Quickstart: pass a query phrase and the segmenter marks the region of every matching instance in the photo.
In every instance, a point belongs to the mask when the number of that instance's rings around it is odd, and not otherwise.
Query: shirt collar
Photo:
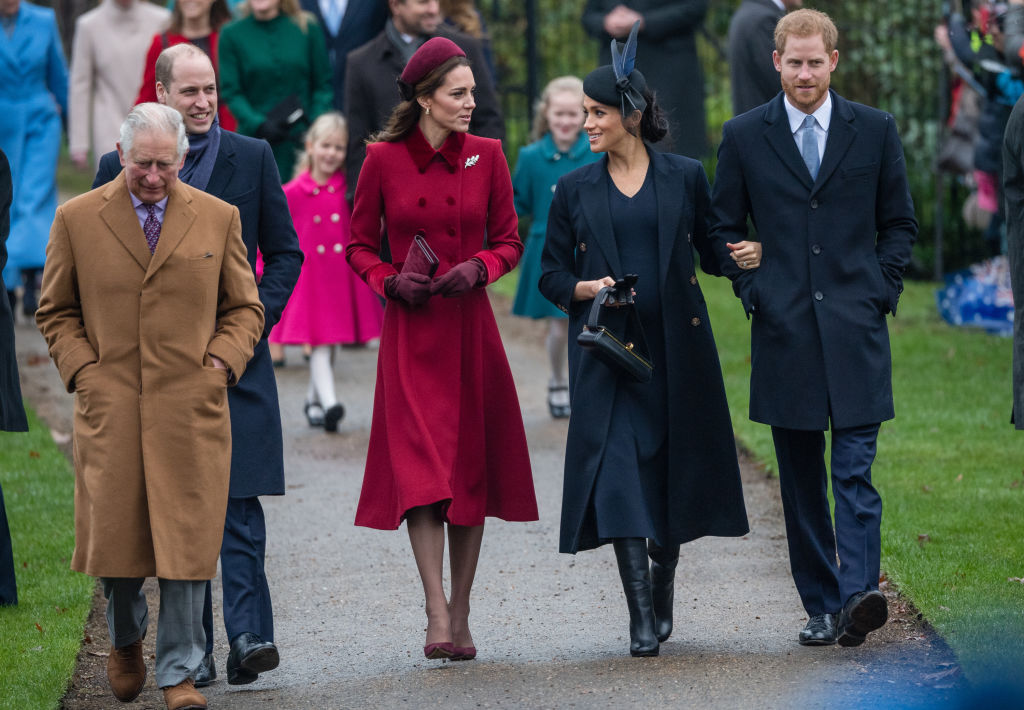
[[[833,104],[831,97],[831,90],[827,91],[824,103],[812,114],[821,128],[827,132],[829,128]],[[784,94],[784,102],[792,134],[797,132],[802,126],[807,114],[792,105]]]
[[[156,210],[158,219],[160,219],[165,211],[168,198],[166,195],[164,198],[156,203],[153,203]],[[133,208],[137,210],[144,207],[147,203],[145,203],[129,190],[129,194],[132,202]]]
[[[436,156],[440,156],[453,169],[458,166],[466,134],[455,131],[451,131],[439,150],[435,150],[427,140],[417,124],[405,141],[410,154],[419,171],[423,173]]]

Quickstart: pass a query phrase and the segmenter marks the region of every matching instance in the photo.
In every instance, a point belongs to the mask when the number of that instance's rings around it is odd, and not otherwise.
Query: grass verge
[[[13,708],[57,708],[72,675],[92,597],[93,579],[68,569],[74,542],[73,519],[73,495],[74,481],[69,462],[53,442],[49,429],[29,411],[30,432],[26,433],[0,432],[0,475],[12,537],[20,605],[13,607],[0,607],[0,686],[3,690],[0,706]]]
[[[890,320],[896,419],[882,425],[873,476],[884,500],[882,568],[953,647],[969,680],[981,684],[1017,678],[1024,663],[1024,547],[1021,534],[1024,503],[1024,436],[1009,424],[1011,401],[1011,340],[946,325],[936,314],[933,283],[907,283],[897,318]],[[741,442],[771,469],[776,465],[769,427],[749,421],[749,326],[727,280],[704,277],[702,281],[719,347],[734,425]]]

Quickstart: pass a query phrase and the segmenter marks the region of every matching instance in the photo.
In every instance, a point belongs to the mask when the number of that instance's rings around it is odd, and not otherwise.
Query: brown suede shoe
[[[195,689],[193,679],[187,678],[176,686],[163,688],[164,697],[168,710],[204,710],[208,707],[205,697]]]
[[[130,702],[138,696],[143,688],[146,678],[146,668],[143,657],[142,646],[142,640],[140,639],[130,645],[120,648],[111,647],[107,665],[108,680],[115,697],[122,702]]]

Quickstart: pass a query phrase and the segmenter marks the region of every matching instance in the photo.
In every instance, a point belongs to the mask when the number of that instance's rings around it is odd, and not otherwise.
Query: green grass
[[[73,522],[73,476],[68,461],[53,442],[48,428],[30,412],[30,431],[26,433],[0,432],[0,475],[12,537],[20,605],[0,608],[0,704],[5,708],[57,708],[74,670],[95,583],[91,578],[69,570],[69,562],[74,543]]]
[[[883,497],[883,569],[952,646],[972,683],[1018,678],[1024,663],[1024,585],[1009,578],[1024,578],[1024,435],[1009,424],[1011,401],[1011,340],[946,325],[936,314],[933,283],[907,283],[896,319],[890,320],[896,419],[882,425],[873,478]],[[725,376],[734,425],[741,442],[771,470],[775,464],[769,427],[748,421],[749,326],[727,280],[704,277],[701,283],[708,301]]]

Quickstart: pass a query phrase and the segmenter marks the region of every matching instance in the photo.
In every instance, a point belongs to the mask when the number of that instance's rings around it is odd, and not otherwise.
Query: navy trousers
[[[223,596],[223,610],[225,629],[230,642],[244,632],[256,633],[262,640],[273,642],[274,638],[272,604],[264,567],[266,543],[266,530],[263,510],[258,497],[245,498],[229,498],[220,559]],[[211,588],[208,581],[203,612],[203,626],[206,633],[206,654],[213,653],[213,622]]]
[[[12,544],[4,502],[2,487],[0,487],[0,605],[16,605],[18,601]]]
[[[881,498],[871,482],[871,467],[875,456],[879,424],[832,430],[831,477],[835,509],[834,529],[827,496],[824,432],[796,430],[772,427],[777,459],[792,575],[807,614],[837,613],[851,596],[858,592],[877,589],[880,569],[880,528],[882,508]]]

